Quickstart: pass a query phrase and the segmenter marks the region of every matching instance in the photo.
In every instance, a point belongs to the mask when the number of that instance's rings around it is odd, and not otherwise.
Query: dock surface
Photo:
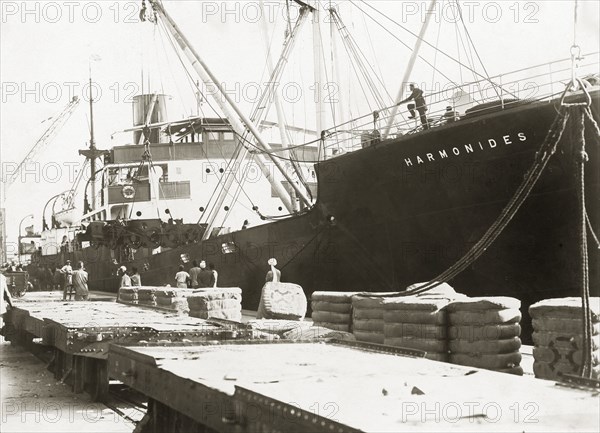
[[[111,377],[124,377],[124,382],[151,398],[192,419],[218,431],[232,431],[223,425],[221,412],[229,405],[237,418],[229,419],[230,423],[244,425],[243,431],[330,431],[348,432],[359,431],[382,432],[415,431],[598,431],[600,427],[600,402],[597,391],[558,386],[554,382],[505,374],[369,349],[367,345],[348,346],[342,343],[280,343],[219,344],[188,347],[131,347],[111,346],[108,362]],[[206,403],[220,402],[217,408],[207,409]],[[263,424],[271,426],[266,430],[259,427]]]

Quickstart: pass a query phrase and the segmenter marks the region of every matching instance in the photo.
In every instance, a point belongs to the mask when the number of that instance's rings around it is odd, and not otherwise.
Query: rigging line
[[[179,97],[179,101],[185,113],[187,108],[184,103],[184,99],[182,95],[181,89],[179,87],[179,80],[176,79],[171,64],[168,60],[168,55],[165,44],[165,37],[171,44],[172,48],[174,51],[177,58],[181,61],[181,59],[170,40],[168,36],[168,32],[165,31],[163,23],[159,20],[159,29],[165,33],[160,39],[164,54],[167,61],[167,65]],[[186,74],[186,78],[189,80],[190,78],[188,74]],[[197,90],[195,89],[192,87],[193,90]]]
[[[383,24],[365,11],[357,5],[355,4],[353,0],[349,0],[350,2],[374,22],[383,29],[390,35],[399,42],[406,48],[411,51],[413,51],[411,47],[403,41],[390,30],[386,28]],[[446,75],[439,69],[435,68],[444,78],[459,88],[459,84]],[[417,57],[432,68],[435,67],[429,61],[420,55],[417,56]],[[377,12],[383,15],[383,14],[376,9],[371,6],[367,3],[364,3],[368,6],[372,8]],[[390,18],[384,15],[384,16],[399,26],[401,25],[397,23]],[[435,49],[448,57],[450,57],[442,51],[435,48]],[[456,59],[451,58],[452,60],[456,62]],[[428,44],[424,39],[423,42]]]
[[[190,80],[196,87],[201,96],[203,97],[211,109],[222,122],[226,120],[218,113],[204,94],[191,78],[191,75],[186,66],[178,51],[177,50],[173,40],[169,37],[169,33],[164,28],[163,30],[165,33],[184,69]],[[210,204],[215,196],[216,192],[219,188],[219,185],[224,184],[226,177],[222,175],[219,179],[217,186],[213,191],[206,208],[214,209],[215,204]],[[233,158],[228,161],[227,168],[233,171],[235,166],[231,166],[234,164]],[[238,149],[235,156],[239,155],[240,150],[241,152],[242,140],[239,143]],[[205,154],[209,162],[211,162],[207,154]],[[205,212],[199,217],[201,218],[204,216]],[[222,153],[223,159],[228,159],[223,156]],[[233,132],[238,135],[235,131]]]
[[[459,15],[465,31],[467,38],[475,53],[484,72],[488,82],[493,83],[487,70],[471,37],[464,20],[462,12],[462,8],[460,7],[459,0],[455,0],[458,7]],[[493,87],[499,99],[501,97],[496,86]],[[501,89],[504,90],[501,86],[497,86]],[[516,97],[512,93],[511,96]]]
[[[355,74],[364,97],[370,111],[373,111],[373,109],[370,102],[367,94],[363,86],[359,73],[357,72],[355,63],[353,60],[348,48],[347,43],[348,42],[344,42],[344,38],[342,38],[343,45],[348,55],[348,57],[350,61],[349,63],[354,73]]]
[[[347,31],[349,39],[365,62],[364,64],[372,71],[373,75],[382,87],[387,95],[392,104],[395,102],[393,98],[388,91],[382,77],[381,72],[378,74],[375,70],[371,63],[364,52],[360,47],[356,40],[351,33]],[[379,65],[374,54],[375,62]],[[362,15],[363,21],[365,21],[364,15]],[[336,13],[340,19],[341,21],[341,16]],[[347,25],[343,27],[347,29]],[[372,47],[373,53],[374,51]]]
[[[361,0],[364,4],[372,9],[402,29],[408,32],[413,36],[418,38],[418,36],[411,31],[406,28],[399,23],[388,16],[384,14],[375,8],[364,0]],[[438,51],[449,59],[460,64],[467,69],[471,69],[465,65],[459,62],[454,58],[443,51],[434,46],[430,43],[424,39],[422,39],[422,42],[434,49]],[[471,71],[473,72],[490,83],[493,86],[502,87],[492,81],[487,77],[481,74],[476,71]],[[378,24],[381,25],[378,21],[365,12],[363,11],[369,17]],[[422,60],[431,66],[431,63],[427,62],[422,56],[417,56]],[[511,96],[516,97],[516,96],[504,89],[502,90]],[[454,84],[456,84],[446,76],[442,74],[444,77]],[[354,0],[349,0],[350,2],[354,4]],[[404,44],[407,48],[412,49],[405,44]],[[439,69],[438,72],[443,73]]]
[[[578,0],[574,0],[574,17],[573,36],[573,47],[577,46],[577,34],[578,14]]]
[[[464,38],[458,25],[455,25],[457,44],[457,50],[460,56],[459,40],[470,68],[474,70],[475,68],[469,43],[465,44]],[[485,100],[481,88],[480,84],[477,80],[476,74],[472,73],[473,78],[473,82],[477,84],[477,88],[479,91],[482,103]],[[462,70],[461,71],[461,81],[463,81]],[[458,7],[458,0],[454,0],[457,5]],[[465,29],[466,32],[466,26]]]
[[[475,62],[473,58],[473,52],[471,43],[467,42],[465,47],[464,36],[460,33],[461,44],[464,50],[470,66],[475,70]],[[481,82],[478,82],[475,74],[472,74],[473,81],[476,85],[480,95],[481,99],[484,100],[484,97],[481,86]],[[463,22],[465,32],[467,31],[466,27]],[[496,93],[500,99],[500,95],[496,92]],[[466,39],[466,34],[465,37]]]
[[[465,82],[463,77],[462,70],[461,54],[459,42],[459,30],[458,26],[454,26],[455,32],[455,37],[456,47],[459,65],[459,72],[460,82],[463,83]]]
[[[361,13],[362,20],[367,34],[367,38],[372,52],[373,57],[379,71],[378,77],[382,77],[380,81],[382,85],[392,100],[393,99],[387,90],[387,87],[384,82],[383,79],[384,76],[374,48],[373,42],[369,28],[367,25],[365,16]]]
[[[431,88],[434,89],[435,87],[435,75],[437,71],[434,66],[437,65],[437,56],[438,52],[434,50],[434,56],[433,63],[434,67],[432,77],[432,81]],[[436,38],[436,46],[439,46],[439,41],[441,33],[442,21],[444,21],[440,19],[439,21],[438,30]],[[443,10],[443,5],[444,7],[445,0],[443,0],[441,6],[441,10]]]
[[[379,105],[379,109],[383,110],[388,104],[385,103],[377,87],[371,78],[369,71],[362,61],[361,54],[368,66],[369,62],[364,54],[360,49],[340,17],[336,10],[332,10],[332,17],[341,36],[344,44],[348,46],[348,50],[352,53],[352,59],[354,59],[359,67],[363,77],[373,96],[377,105]],[[372,67],[371,68],[372,73],[378,78],[376,73]],[[391,103],[393,104],[393,98],[390,97]]]
[[[154,58],[158,72],[161,91],[163,95],[165,94],[163,77],[163,73],[161,63],[159,60],[158,45],[156,42],[157,36],[157,32],[161,32],[158,26],[155,22],[153,25],[153,40],[154,54]],[[166,104],[163,108],[166,112],[167,106],[166,108]],[[165,114],[165,117],[168,118],[167,114]]]

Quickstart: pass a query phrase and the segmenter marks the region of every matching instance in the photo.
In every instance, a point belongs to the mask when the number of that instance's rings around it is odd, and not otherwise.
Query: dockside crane
[[[0,188],[1,197],[0,204],[0,259],[3,263],[6,259],[6,238],[4,229],[5,217],[6,213],[5,211],[6,193],[9,187],[21,176],[27,165],[35,161],[36,156],[45,148],[60,130],[73,113],[80,101],[78,97],[74,96],[64,109],[54,118],[49,126],[31,148],[24,158],[19,164],[14,171],[5,177],[4,172],[2,175],[2,188]]]
[[[6,191],[21,175],[23,171],[29,163],[34,162],[36,157],[55,136],[70,117],[78,105],[80,100],[76,95],[72,99],[57,117],[55,117],[50,125],[32,147],[24,158],[13,172],[7,177],[3,183],[4,187],[3,199],[6,200]]]

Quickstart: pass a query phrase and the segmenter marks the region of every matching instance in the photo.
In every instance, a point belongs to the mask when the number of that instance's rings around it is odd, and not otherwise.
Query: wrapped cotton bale
[[[534,362],[533,366],[535,377],[554,380],[559,378],[561,374],[568,374],[577,375],[581,373],[582,366],[586,351],[586,343],[583,333],[584,324],[581,298],[568,297],[544,300],[530,306],[529,310],[534,330],[533,337],[534,347],[533,352]],[[590,301],[590,313],[592,324],[590,331],[592,335],[591,342],[591,361],[592,377],[600,379],[600,298],[594,296]]]
[[[118,293],[118,297],[119,301],[126,303],[137,304],[138,302],[138,287],[121,287]]]
[[[241,305],[242,293],[240,288],[213,288],[211,289],[204,289],[196,290],[191,294],[187,296],[187,300],[190,316],[206,319],[211,318],[219,318],[237,321],[241,321]]]
[[[384,344],[392,346],[409,348],[427,352],[426,358],[441,361],[448,361],[447,332],[447,314],[445,308],[449,302],[447,298],[434,296],[428,295],[391,298],[387,298],[384,303]]]
[[[259,310],[257,313],[257,318],[289,320],[300,320],[305,317],[307,309],[307,299],[301,286],[292,283],[274,282],[267,282],[263,287],[260,301]]]
[[[360,295],[352,296],[352,331],[358,341],[362,341],[374,343],[383,344],[385,338],[384,333],[383,306],[385,298],[374,296]]]
[[[138,298],[139,304],[149,305],[152,306],[156,306],[156,302],[155,291],[158,289],[155,287],[146,287],[142,286],[138,288]]]
[[[352,296],[356,295],[356,292],[332,292],[316,291],[311,296],[312,319],[315,326],[326,328],[338,331],[350,332],[352,321]]]
[[[450,362],[457,364],[516,374],[523,374],[520,367],[521,357],[520,351],[521,343],[520,336],[521,328],[519,323],[522,316],[520,312],[520,301],[514,298],[506,297],[483,297],[452,301],[447,307],[449,328],[448,327],[448,345],[450,353]]]
[[[180,312],[185,312],[189,311],[187,301],[185,296],[193,291],[190,289],[164,288],[155,290],[154,294],[156,298],[156,302],[157,306]]]

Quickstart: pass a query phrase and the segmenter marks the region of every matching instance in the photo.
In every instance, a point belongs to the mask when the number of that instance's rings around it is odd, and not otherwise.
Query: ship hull
[[[556,115],[557,104],[548,102],[530,104],[457,122],[421,133],[392,140],[318,164],[319,196],[316,206],[306,214],[180,247],[154,255],[139,257],[127,264],[142,270],[143,285],[173,285],[177,267],[182,261],[201,259],[214,263],[219,273],[219,286],[242,287],[244,308],[257,308],[269,257],[277,257],[284,281],[299,283],[309,295],[316,290],[351,291],[399,291],[414,283],[430,280],[456,262],[486,231],[498,217],[521,183]],[[524,204],[504,231],[483,255],[449,283],[458,291],[473,296],[493,295],[514,296],[522,301],[524,314],[530,304],[541,299],[563,296],[577,296],[581,291],[580,228],[572,133],[567,131],[539,181]],[[92,289],[114,291],[118,288],[113,260],[122,261],[106,248],[77,251],[72,258],[86,261]],[[600,190],[597,141],[591,133],[587,136],[589,160],[586,175],[587,210],[593,227],[598,227]],[[590,239],[590,285],[593,295],[599,296],[599,251]],[[591,106],[597,121],[599,102],[597,91]],[[524,333],[528,332],[529,322],[525,319]],[[56,261],[65,257],[46,257]]]

